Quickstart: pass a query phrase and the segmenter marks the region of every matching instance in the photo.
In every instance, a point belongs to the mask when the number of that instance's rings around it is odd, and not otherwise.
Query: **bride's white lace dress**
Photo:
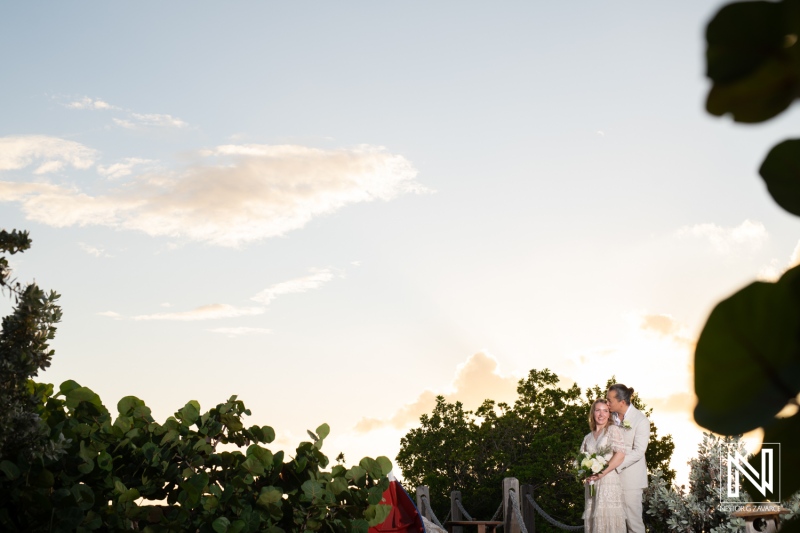
[[[619,475],[616,471],[611,471],[595,484],[595,497],[590,496],[590,489],[587,484],[585,491],[585,511],[583,515],[585,529],[585,533],[622,533],[626,532],[623,492]],[[591,453],[603,452],[605,459],[609,462],[614,452],[620,451],[624,453],[625,449],[621,428],[612,424],[596,439],[591,432],[584,438],[580,450]]]

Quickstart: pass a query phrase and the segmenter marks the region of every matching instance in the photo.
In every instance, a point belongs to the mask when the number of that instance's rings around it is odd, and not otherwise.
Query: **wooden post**
[[[430,504],[429,490],[429,486],[418,486],[416,490],[416,496],[417,508],[421,515],[432,522],[433,518],[428,514],[427,507],[423,502],[423,496]]]
[[[460,521],[465,520],[462,513],[456,502],[461,499],[461,491],[452,491],[450,497],[451,501],[450,520],[453,521]],[[454,533],[463,533],[463,526],[453,526],[451,530]]]
[[[520,493],[519,488],[519,481],[515,478],[504,478],[502,486],[503,502],[504,533],[521,533],[521,530],[514,515],[514,511],[511,507],[510,491],[514,491],[518,497]]]
[[[536,511],[532,505],[528,501],[528,496],[530,496],[532,500],[534,496],[533,485],[522,485],[520,495],[520,504],[522,508],[522,514],[524,523],[528,532],[529,533],[535,533],[536,529],[535,524]]]

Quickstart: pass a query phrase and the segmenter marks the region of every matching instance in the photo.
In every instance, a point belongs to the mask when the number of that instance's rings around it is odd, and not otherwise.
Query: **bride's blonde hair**
[[[604,403],[607,407],[608,403],[605,398],[597,398],[593,403],[590,409],[588,417],[589,425],[592,432],[596,431],[597,426],[594,415],[595,411],[595,408],[598,403]],[[606,430],[608,425],[608,421],[606,424]]]

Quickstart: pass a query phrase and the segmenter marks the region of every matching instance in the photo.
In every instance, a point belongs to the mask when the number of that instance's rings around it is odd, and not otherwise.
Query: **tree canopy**
[[[421,485],[429,485],[432,505],[439,518],[446,516],[451,491],[461,490],[463,504],[473,517],[484,519],[491,518],[501,501],[502,478],[515,477],[523,484],[533,484],[536,501],[553,517],[564,523],[575,525],[580,523],[583,510],[583,485],[575,480],[571,471],[573,458],[588,430],[588,410],[594,400],[605,395],[606,388],[615,382],[613,376],[602,390],[598,385],[582,391],[576,384],[562,389],[557,375],[547,369],[539,371],[534,369],[517,386],[518,399],[512,405],[486,400],[474,411],[465,410],[461,402],[449,403],[440,395],[432,412],[421,416],[419,427],[411,429],[401,440],[401,449],[396,460],[410,488]],[[649,472],[661,471],[663,477],[669,481],[674,480],[675,472],[668,467],[674,447],[671,436],[658,437],[657,427],[653,424],[646,458]],[[653,413],[635,397],[633,403],[650,418]],[[542,531],[550,531],[544,523]]]

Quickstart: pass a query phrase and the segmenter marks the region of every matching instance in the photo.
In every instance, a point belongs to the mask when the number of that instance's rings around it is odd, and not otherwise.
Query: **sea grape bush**
[[[42,400],[38,414],[48,429],[52,445],[48,453],[27,459],[24,454],[0,461],[0,529],[7,531],[119,531],[123,530],[225,532],[357,531],[366,533],[368,527],[384,521],[391,507],[380,503],[392,465],[386,457],[366,458],[350,469],[338,464],[326,472],[329,461],[320,449],[330,429],[325,423],[311,433],[313,442],[301,442],[292,458],[264,447],[276,438],[271,426],[245,426],[242,417],[251,413],[236,396],[201,415],[199,403],[192,400],[162,424],[155,422],[143,401],[133,396],[122,398],[117,405],[118,415],[114,419],[95,392],[72,381],[66,381],[54,396],[52,386],[38,386],[37,393]],[[236,445],[234,451],[218,450],[220,444]]]
[[[311,441],[300,443],[293,457],[266,447],[276,436],[269,426],[245,426],[243,417],[251,413],[235,395],[202,415],[200,405],[192,400],[162,424],[156,422],[142,399],[130,396],[120,399],[115,418],[92,390],[73,381],[64,382],[55,392],[53,386],[33,381],[39,371],[49,367],[53,352],[47,344],[53,338],[61,315],[57,293],[45,293],[33,283],[24,285],[13,280],[6,256],[0,257],[0,290],[14,298],[15,306],[11,314],[3,318],[0,334],[0,532],[69,532],[114,531],[243,533],[248,532],[366,532],[370,526],[383,523],[392,507],[381,503],[392,465],[386,457],[365,458],[349,469],[338,463],[328,471],[329,459],[320,451],[330,428],[325,423],[310,433]],[[0,252],[10,254],[25,251],[32,243],[27,232],[1,230]]]

